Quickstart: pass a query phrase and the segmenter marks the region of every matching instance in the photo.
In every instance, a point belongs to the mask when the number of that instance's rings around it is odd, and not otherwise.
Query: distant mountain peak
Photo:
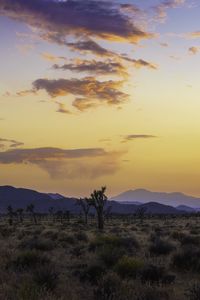
[[[112,200],[117,201],[121,203],[125,202],[126,204],[128,201],[130,205],[131,201],[133,203],[138,202],[142,203],[155,202],[160,203],[165,205],[169,205],[175,207],[181,205],[185,205],[194,208],[200,207],[200,198],[190,196],[180,192],[155,192],[147,190],[148,189],[138,188],[140,189],[130,190],[126,191],[112,198]]]

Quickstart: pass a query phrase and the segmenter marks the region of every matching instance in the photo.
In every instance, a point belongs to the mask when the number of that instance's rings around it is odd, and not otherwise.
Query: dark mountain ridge
[[[5,213],[9,204],[15,209],[21,208],[26,209],[27,205],[34,204],[36,212],[41,212],[43,213],[48,212],[50,207],[53,207],[55,211],[62,210],[68,210],[72,213],[80,213],[80,208],[77,204],[77,198],[68,198],[63,196],[61,197],[57,197],[57,194],[51,194],[41,193],[33,190],[21,188],[17,188],[10,186],[0,186],[0,212]],[[113,200],[109,200],[106,207],[111,206],[112,208],[111,212],[118,214],[133,214],[137,212],[141,208],[145,209],[145,212],[151,214],[180,214],[184,212],[179,209],[179,210],[171,206],[158,203],[152,201],[148,203],[142,204],[133,204],[127,203],[123,204]],[[92,209],[91,212],[95,212]]]

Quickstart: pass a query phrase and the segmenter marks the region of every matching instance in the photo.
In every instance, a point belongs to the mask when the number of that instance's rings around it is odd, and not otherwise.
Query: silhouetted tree
[[[56,213],[57,219],[60,219],[60,222],[63,223],[63,211],[62,210],[58,210]]]
[[[54,207],[50,207],[49,209],[49,213],[51,217],[53,220],[54,222],[54,218],[55,208]]]
[[[104,226],[104,207],[107,201],[107,196],[105,195],[106,187],[103,187],[99,190],[93,190],[95,191],[91,194],[91,198],[89,198],[89,201],[90,205],[94,207],[96,211],[97,215],[98,227],[99,230],[103,230]]]
[[[23,223],[23,215],[24,209],[20,208],[19,207],[16,211],[16,212],[19,217],[20,222]]]
[[[88,216],[91,204],[90,206],[90,199],[86,198],[81,198],[77,200],[77,206],[78,204],[81,208],[84,215],[85,221],[86,226],[88,223]]]
[[[9,225],[13,225],[13,219],[14,213],[13,209],[11,205],[10,204],[7,208],[8,214],[9,220],[8,218]]]
[[[71,211],[67,210],[65,211],[64,212],[64,217],[69,223],[70,221],[70,212]]]
[[[37,224],[37,220],[35,212],[34,208],[35,210],[35,208],[33,204],[31,204],[27,206],[26,211],[30,213],[30,214],[33,218],[35,224]]]
[[[136,211],[136,215],[140,220],[142,224],[145,214],[145,213],[147,209],[146,207],[139,207]]]

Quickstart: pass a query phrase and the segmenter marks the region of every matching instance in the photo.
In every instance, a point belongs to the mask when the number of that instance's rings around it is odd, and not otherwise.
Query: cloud
[[[142,13],[140,9],[135,5],[131,4],[122,4],[121,3],[120,8],[123,12],[130,13],[139,14],[137,13]]]
[[[123,81],[111,81],[113,80],[105,81],[99,81],[92,77],[86,77],[82,79],[61,79],[55,80],[43,79],[39,79],[33,82],[33,91],[34,93],[40,90],[44,90],[53,98],[60,96],[65,96],[70,94],[76,96],[75,100],[72,105],[80,110],[83,110],[89,107],[98,105],[99,104],[106,104],[115,105],[123,103],[128,100],[128,95],[124,93],[119,90],[123,83]],[[82,104],[80,109],[80,103]]]
[[[199,38],[200,38],[200,31],[196,31],[192,32],[188,33],[187,32],[186,37],[194,39]]]
[[[8,150],[0,153],[0,164],[32,164],[37,166],[49,174],[52,178],[56,179],[65,178],[69,179],[78,178],[88,178],[92,179],[98,177],[107,175],[111,175],[118,171],[120,167],[120,158],[123,153],[119,152],[108,152],[101,148],[77,149],[67,149],[53,148],[48,147],[44,148],[20,149]]]
[[[18,148],[16,147],[23,146],[24,144],[24,143],[11,139],[0,138],[1,148]]]
[[[18,96],[22,97],[27,96],[31,94],[36,94],[36,92],[35,91],[31,89],[32,90],[25,90],[19,91],[15,94]]]
[[[197,47],[193,46],[189,48],[188,51],[189,53],[193,55],[197,54],[200,50],[200,47]]]
[[[71,111],[70,110],[66,108],[65,104],[59,102],[55,102],[59,105],[58,106],[57,112],[67,114],[71,114]]]
[[[133,63],[133,65],[137,68],[145,67],[156,70],[158,69],[158,66],[156,64],[146,61],[142,59],[132,59],[126,56],[121,56],[121,58],[131,63]]]
[[[66,1],[44,0],[0,0],[0,14],[25,23],[39,29],[43,33],[47,32],[51,34],[52,38],[56,38],[61,40],[70,35],[85,35],[91,37],[96,37],[111,40],[125,40],[133,42],[138,42],[139,40],[152,37],[152,34],[145,32],[137,26],[134,21],[128,15],[123,13],[120,6],[113,1],[107,2],[108,1],[86,0],[70,0]]]
[[[165,42],[161,42],[160,45],[161,46],[165,48],[169,47],[169,44]]]
[[[61,60],[66,60],[66,59],[65,57],[57,56],[54,55],[47,52],[43,52],[42,54],[41,52],[41,56],[44,60],[52,62],[57,62]]]
[[[124,136],[122,141],[123,143],[126,142],[139,139],[147,139],[156,138],[158,137],[154,135],[142,134],[131,134],[133,135],[128,135]]]
[[[165,0],[158,4],[158,5],[153,7],[154,11],[155,11],[156,15],[154,19],[157,21],[162,23],[165,22],[165,21],[167,17],[167,10],[172,8],[176,8],[184,4],[185,4],[186,0]]]
[[[73,50],[85,53],[90,52],[98,56],[101,56],[110,57],[116,54],[104,48],[97,43],[91,39],[87,38],[88,39],[82,39],[78,41],[74,42],[67,43],[66,45]]]
[[[74,61],[71,63],[65,64],[61,66],[57,64],[56,64],[52,67],[57,70],[68,70],[76,72],[86,72],[93,73],[99,75],[106,75],[111,74],[127,76],[126,70],[124,66],[119,62],[114,61],[110,60],[101,61],[91,60],[92,61],[87,60],[83,60],[77,59],[79,60]]]

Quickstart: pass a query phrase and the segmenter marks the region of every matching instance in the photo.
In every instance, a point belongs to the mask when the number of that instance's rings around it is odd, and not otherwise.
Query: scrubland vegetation
[[[181,300],[200,300],[200,221],[198,216],[146,216],[142,219],[137,216],[110,216],[105,221],[104,230],[98,231],[95,217],[88,216],[88,224],[85,224],[84,215],[62,218],[56,217],[52,214],[37,216],[37,222],[35,222],[34,215],[27,215],[21,219],[13,216],[11,223],[9,215],[0,217],[0,300],[34,300],[38,299],[57,300],[88,300],[92,299],[103,300]]]

